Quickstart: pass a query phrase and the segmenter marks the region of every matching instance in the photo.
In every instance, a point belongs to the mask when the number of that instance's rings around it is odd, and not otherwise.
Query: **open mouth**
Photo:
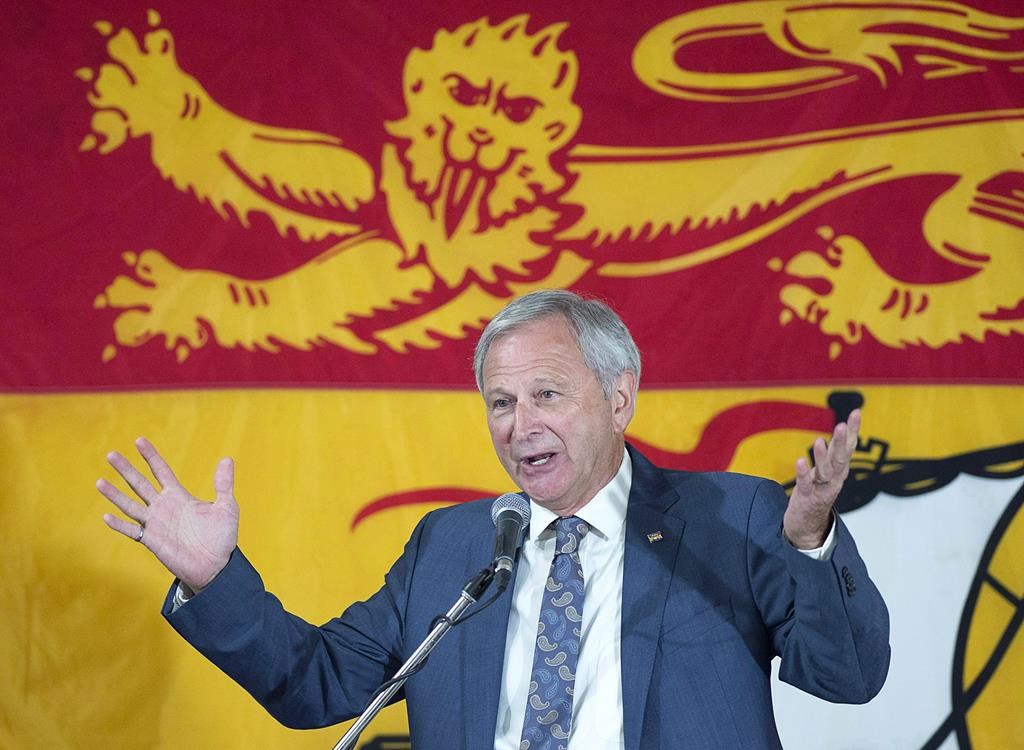
[[[523,461],[531,466],[541,466],[547,463],[554,455],[554,453],[543,453],[524,458]]]

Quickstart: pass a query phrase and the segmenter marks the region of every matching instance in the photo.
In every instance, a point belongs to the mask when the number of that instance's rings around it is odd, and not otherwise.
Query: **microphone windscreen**
[[[506,493],[496,498],[492,505],[491,512],[492,522],[497,523],[498,518],[501,513],[507,510],[511,510],[522,517],[524,526],[528,523],[531,515],[529,501],[523,498],[521,495],[513,493]]]

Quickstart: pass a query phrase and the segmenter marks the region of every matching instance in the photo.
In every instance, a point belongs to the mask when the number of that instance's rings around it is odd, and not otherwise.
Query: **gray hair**
[[[563,318],[574,333],[585,363],[597,378],[607,399],[612,395],[616,379],[625,371],[633,372],[639,385],[641,367],[640,354],[629,331],[619,316],[606,304],[598,300],[585,298],[566,290],[542,290],[527,294],[512,301],[495,316],[485,328],[475,348],[473,365],[478,389],[483,392],[483,365],[490,347],[497,340],[539,319],[555,316]]]

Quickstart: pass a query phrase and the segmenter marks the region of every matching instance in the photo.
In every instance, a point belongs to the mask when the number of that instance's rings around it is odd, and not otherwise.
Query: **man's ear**
[[[616,379],[611,397],[613,412],[613,421],[617,432],[624,433],[634,414],[637,388],[637,381],[636,374],[629,370],[624,370]]]

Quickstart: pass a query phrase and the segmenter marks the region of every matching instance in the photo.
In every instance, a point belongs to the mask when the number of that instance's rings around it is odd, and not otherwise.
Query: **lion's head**
[[[404,153],[412,186],[422,200],[438,206],[450,237],[461,227],[477,232],[533,208],[540,196],[560,188],[566,179],[552,167],[550,157],[573,138],[581,119],[580,109],[572,100],[578,77],[578,64],[574,53],[558,49],[558,38],[566,24],[551,25],[532,34],[527,31],[528,17],[522,14],[494,26],[484,19],[462,25],[454,31],[438,30],[429,50],[413,49],[406,59],[403,80],[407,116],[386,125],[389,133],[407,144]]]

